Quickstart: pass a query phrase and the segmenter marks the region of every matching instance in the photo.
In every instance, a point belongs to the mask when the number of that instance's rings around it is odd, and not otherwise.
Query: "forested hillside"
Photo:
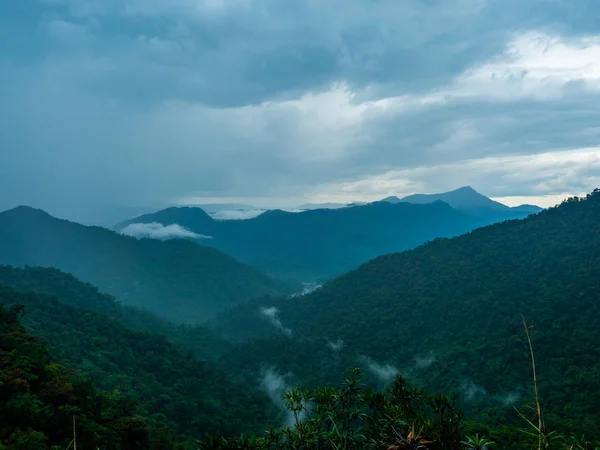
[[[201,359],[213,359],[231,347],[231,343],[222,338],[215,332],[205,326],[195,325],[175,324],[145,309],[138,307],[123,305],[112,296],[102,293],[94,286],[83,282],[71,275],[54,268],[31,267],[17,268],[9,266],[0,266],[0,283],[22,292],[34,292],[58,298],[63,304],[100,313],[119,321],[129,328],[165,335],[169,340],[182,345],[193,352],[195,356]]]
[[[169,448],[161,445],[169,442],[168,430],[152,429],[148,421],[139,415],[140,405],[118,391],[107,393],[98,393],[85,376],[58,363],[43,340],[31,335],[19,321],[22,310],[19,306],[7,308],[0,303],[0,448],[9,450],[16,449],[30,450],[52,448],[68,448],[72,445],[73,433],[73,417],[76,418],[77,437],[80,448],[93,448],[100,447],[113,450],[148,449],[151,445],[157,448]],[[7,300],[19,303],[20,297],[0,286],[0,293],[3,302]]]
[[[175,434],[174,439],[181,441],[200,437],[207,433],[233,435],[243,431],[260,431],[277,418],[278,413],[271,401],[253,386],[238,383],[223,373],[216,370],[210,362],[198,360],[189,352],[171,343],[161,335],[128,329],[117,320],[98,313],[69,306],[52,297],[36,293],[18,293],[0,284],[0,304],[8,306],[23,305],[23,321],[31,331],[48,342],[57,358],[69,367],[78,369],[92,380],[97,389],[117,394],[133,404],[137,403],[134,412],[147,419],[154,428],[171,428]]]
[[[294,213],[278,210],[268,211],[255,218],[246,220],[216,221],[199,208],[170,208],[153,214],[145,215],[119,225],[117,229],[123,229],[132,223],[159,223],[163,225],[179,224],[199,234],[211,236],[211,239],[202,239],[202,244],[212,246],[234,256],[242,261],[276,274],[305,281],[321,280],[340,274],[382,254],[409,249],[435,238],[456,236],[488,223],[480,218],[459,211],[442,202],[420,205],[379,202],[367,205],[335,209],[320,209]]]
[[[39,210],[23,207],[0,213],[0,264],[56,267],[98,287],[104,292],[113,295],[125,304],[144,307],[179,322],[197,322],[206,320],[227,306],[263,294],[288,292],[288,288],[255,269],[240,263],[231,257],[211,248],[201,246],[186,240],[163,241],[128,237],[100,227],[88,227],[55,218]]]
[[[253,334],[272,343],[247,342],[245,349],[238,347],[222,362],[232,368],[239,364],[248,370],[258,361],[278,367],[280,371],[296,374],[312,383],[329,383],[331,379],[306,378],[306,366],[319,367],[328,351],[337,358],[353,359],[382,379],[393,373],[402,373],[423,387],[456,394],[471,418],[487,425],[508,424],[518,419],[512,406],[523,407],[530,402],[531,369],[521,321],[522,313],[530,323],[533,343],[538,362],[538,380],[548,425],[600,438],[596,425],[600,420],[600,393],[593,387],[600,382],[600,348],[597,344],[597,333],[600,327],[600,191],[596,190],[585,198],[576,198],[529,218],[492,225],[454,239],[439,239],[410,251],[382,256],[326,284],[315,292],[297,299],[258,299],[224,314],[218,325],[234,335],[244,325],[244,339]],[[301,342],[321,343],[322,351],[306,352]],[[292,344],[284,344],[286,338],[298,342],[296,350]],[[335,369],[318,373],[331,378]]]

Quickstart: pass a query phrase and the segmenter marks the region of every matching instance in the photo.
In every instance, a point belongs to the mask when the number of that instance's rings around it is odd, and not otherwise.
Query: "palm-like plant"
[[[488,449],[488,446],[494,445],[494,442],[490,440],[483,436],[481,438],[477,433],[473,436],[466,436],[466,440],[462,442],[466,449],[473,450],[484,450]]]

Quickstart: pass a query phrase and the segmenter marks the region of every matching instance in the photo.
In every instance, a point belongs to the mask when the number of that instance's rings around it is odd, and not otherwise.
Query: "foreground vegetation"
[[[412,450],[482,450],[494,448],[502,449],[595,450],[600,447],[587,441],[585,437],[573,438],[537,426],[523,415],[523,428],[514,428],[511,435],[495,441],[479,433],[477,426],[464,420],[463,412],[458,408],[454,399],[444,395],[431,396],[424,392],[411,386],[401,377],[397,377],[392,386],[381,392],[362,386],[359,370],[355,368],[339,388],[326,387],[314,390],[293,389],[285,394],[285,402],[291,423],[284,428],[270,431],[264,436],[243,436],[235,438],[209,438],[199,443],[200,450],[232,450],[236,449],[265,450],[285,449],[294,450],[359,450],[363,449]]]
[[[36,422],[29,422],[28,411],[40,401],[32,397],[31,387],[25,380],[36,380],[54,363],[59,363],[87,380],[87,384],[126,405],[128,413],[143,419],[143,430],[164,430],[172,444],[189,442],[208,433],[232,435],[240,430],[259,431],[278,419],[278,412],[265,394],[249,386],[237,382],[218,370],[208,361],[197,360],[192,353],[173,343],[161,335],[129,329],[117,320],[93,311],[83,310],[61,303],[57,299],[38,293],[20,293],[0,284],[0,304],[10,305],[10,309],[3,308],[3,328],[0,337],[0,349],[4,352],[5,362],[9,368],[1,368],[2,375],[12,376],[10,367],[14,367],[15,380],[0,384],[0,388],[6,388],[13,384],[20,386],[24,391],[16,393],[10,390],[6,392],[6,401],[18,411],[8,408],[3,411],[22,426],[18,428],[24,432]],[[75,392],[75,398],[56,405],[54,409],[66,411],[61,420],[78,411],[68,409],[81,403],[88,405],[85,395],[80,399]],[[105,418],[106,413],[101,407],[91,405],[93,412]],[[21,319],[38,338],[34,339],[16,319]],[[53,409],[42,405],[39,413],[54,415]],[[46,359],[29,361],[42,351]],[[23,338],[16,344],[11,343],[15,333]],[[44,385],[35,384],[42,393],[46,392]],[[38,431],[45,432],[44,421]],[[32,341],[35,345],[25,345],[25,341]],[[98,437],[97,443],[107,442]],[[66,385],[71,386],[71,381],[65,380]],[[26,404],[20,394],[27,398]]]
[[[503,449],[572,450],[599,450],[600,442],[592,443],[583,436],[577,438],[547,427],[539,395],[537,371],[534,352],[528,325],[522,316],[526,340],[530,350],[533,387],[533,414],[515,409],[516,414],[522,419],[522,428],[505,427],[485,431],[497,436],[495,441],[479,433],[485,427],[464,421],[463,412],[457,407],[455,399],[444,395],[431,396],[419,389],[412,387],[402,376],[397,376],[392,386],[382,392],[362,387],[360,371],[355,368],[340,388],[296,389],[288,391],[285,395],[285,406],[288,411],[289,425],[279,430],[271,430],[264,437],[210,438],[200,442],[200,450],[225,450],[242,449],[265,450],[285,449],[296,450],[310,449],[355,450],[363,449],[412,450],[486,450],[493,446]]]
[[[316,389],[291,389],[284,394],[284,403],[287,413],[283,428],[272,428],[269,432],[230,437],[236,430],[248,429],[248,422],[234,422],[221,430],[205,423],[203,429],[226,437],[207,437],[196,443],[178,444],[171,428],[150,414],[133,394],[116,389],[100,392],[94,387],[87,375],[59,364],[44,341],[30,334],[21,323],[24,307],[17,305],[7,308],[0,305],[0,450],[66,449],[75,443],[81,447],[112,450],[139,449],[169,450],[179,448],[206,450],[246,449],[251,450],[369,449],[458,450],[495,448],[504,449],[589,450],[600,448],[583,437],[578,439],[546,426],[539,401],[534,363],[534,386],[531,410],[515,411],[522,419],[522,427],[506,427],[501,430],[490,429],[466,420],[454,398],[444,395],[431,395],[413,386],[404,378],[398,375],[390,387],[382,391],[365,386],[359,370],[353,369],[340,387],[324,387]],[[188,410],[189,420],[203,420],[192,411]],[[223,399],[231,393],[221,391],[219,399]],[[209,394],[204,390],[202,394],[206,403]],[[215,412],[214,421],[225,412]],[[49,301],[49,308],[56,307],[55,303]],[[529,328],[525,327],[529,344]]]
[[[73,417],[77,418],[77,438],[81,448],[132,449],[149,449],[152,442],[159,449],[169,434],[162,435],[160,430],[151,430],[146,419],[137,414],[138,405],[129,397],[117,391],[110,393],[99,393],[85,376],[58,363],[42,340],[31,335],[19,321],[23,307],[17,306],[9,308],[0,305],[0,449],[15,450],[38,450],[48,448],[68,448],[73,436]]]

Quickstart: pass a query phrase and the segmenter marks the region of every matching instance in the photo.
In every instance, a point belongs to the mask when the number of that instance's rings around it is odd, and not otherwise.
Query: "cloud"
[[[378,0],[334,0],[327,2],[256,0],[32,0],[25,9],[11,1],[0,4],[0,192],[0,209],[27,203],[76,220],[90,220],[118,207],[155,208],[184,199],[230,199],[265,207],[332,201],[374,200],[379,195],[438,192],[470,183],[489,196],[539,198],[585,192],[598,185],[600,172],[593,159],[588,169],[583,162],[561,160],[566,153],[598,152],[600,101],[600,33],[596,19],[600,6],[596,1],[510,0]],[[488,164],[505,162],[511,170],[526,160],[515,184],[508,170]],[[539,157],[556,157],[556,163]]]
[[[338,339],[335,341],[328,341],[328,345],[333,351],[338,352],[344,347],[344,342],[342,339]]]
[[[211,239],[211,237],[195,233],[177,224],[165,225],[153,222],[155,223],[134,223],[129,225],[122,230],[121,231],[122,234],[139,238],[148,238],[165,240],[178,238],[201,239]]]
[[[508,392],[504,394],[497,396],[497,398],[503,406],[513,406],[515,403],[519,401],[522,395],[521,393],[517,391],[512,391],[514,392]]]
[[[264,210],[232,210],[228,211],[227,210],[223,211],[219,211],[211,214],[211,215],[215,220],[245,220],[254,218],[260,215],[266,211]]]
[[[298,292],[296,292],[290,295],[289,298],[297,298],[311,293],[315,291],[320,288],[321,288],[322,284],[317,282],[303,282],[302,285],[302,290]]]
[[[466,185],[476,186],[482,193],[493,196],[508,198],[521,192],[529,192],[531,196],[525,196],[522,200],[536,201],[540,196],[545,207],[558,203],[571,193],[579,193],[588,192],[600,184],[600,147],[593,147],[571,150],[560,150],[543,153],[502,156],[464,160],[459,162],[392,171],[357,181],[329,185],[326,189],[337,198],[364,198],[370,200],[380,199],[388,195],[407,194],[418,192],[431,192],[431,187],[436,183],[443,190],[450,190],[457,186]],[[548,201],[542,200],[548,196]]]
[[[596,92],[600,90],[600,38],[596,36],[585,36],[570,39],[537,31],[530,31],[516,36],[508,43],[503,54],[492,61],[470,70],[461,75],[453,87],[457,95],[478,96],[495,100],[505,101],[520,97],[532,98],[542,100],[552,99],[566,95],[570,86],[576,91],[583,92],[587,91]]]
[[[276,406],[286,413],[286,417],[284,421],[284,426],[290,427],[296,424],[294,412],[287,409],[284,394],[290,389],[285,379],[285,376],[280,374],[278,371],[273,368],[269,368],[263,372],[261,383],[261,387],[268,395]],[[301,422],[306,416],[306,411],[310,409],[310,405],[304,405],[306,409],[300,412],[299,417]]]
[[[487,395],[487,391],[483,387],[472,382],[466,382],[461,386],[461,390],[464,396],[467,401],[473,401],[478,397]]]
[[[260,310],[260,314],[265,318],[275,327],[285,335],[288,337],[292,337],[292,330],[284,326],[279,318],[279,309],[274,306],[272,307],[262,307]]]
[[[419,369],[425,369],[431,366],[436,360],[436,356],[431,352],[424,356],[419,356],[415,357],[415,367]]]
[[[284,401],[283,396],[288,388],[283,376],[273,369],[272,368],[265,371],[262,378],[261,383],[262,388],[265,390],[274,403],[284,408]]]
[[[397,368],[389,364],[381,364],[368,357],[363,356],[359,359],[366,365],[368,370],[372,372],[378,379],[382,384],[386,385],[391,384],[399,373]]]

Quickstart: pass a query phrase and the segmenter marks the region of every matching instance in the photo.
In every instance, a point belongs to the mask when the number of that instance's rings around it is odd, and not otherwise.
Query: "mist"
[[[120,232],[125,235],[140,238],[149,238],[163,240],[182,238],[183,239],[211,239],[211,236],[202,235],[191,231],[177,224],[165,225],[167,226],[154,222],[152,223],[134,223],[129,225]]]
[[[220,211],[210,214],[213,219],[221,221],[232,220],[246,220],[254,218],[259,216],[266,211],[261,209],[262,210],[228,210]]]
[[[420,356],[415,357],[415,367],[419,369],[424,369],[430,367],[436,360],[436,358],[433,352],[431,352],[425,356],[419,357]]]
[[[272,402],[285,413],[285,418],[283,426],[290,427],[295,424],[295,414],[287,408],[284,396],[289,387],[284,378],[286,377],[273,368],[269,368],[264,371],[262,377],[260,385],[263,391],[267,393]],[[303,420],[305,414],[304,412],[300,414],[300,420]]]
[[[375,375],[382,384],[387,386],[387,385],[391,384],[399,373],[399,370],[394,366],[390,364],[381,364],[377,362],[371,358],[363,356],[359,359],[366,365],[368,370],[374,375]]]
[[[260,314],[271,323],[271,324],[285,335],[291,338],[292,334],[292,330],[284,326],[279,318],[279,309],[274,306],[270,307],[262,307],[260,310]]]
[[[460,389],[463,394],[466,401],[474,401],[479,397],[487,395],[487,391],[481,386],[475,383],[471,382],[464,382]]]
[[[344,346],[344,342],[342,339],[338,339],[335,341],[328,341],[328,346],[333,350],[336,352],[339,352]]]

